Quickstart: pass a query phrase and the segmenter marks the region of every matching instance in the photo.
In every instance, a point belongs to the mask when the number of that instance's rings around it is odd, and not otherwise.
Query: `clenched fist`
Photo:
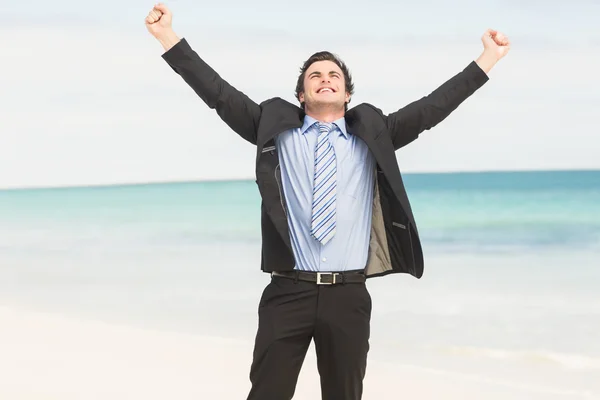
[[[172,13],[163,3],[159,3],[154,6],[145,19],[145,24],[149,32],[162,44],[165,51],[170,49],[181,40],[177,37],[172,28]]]
[[[482,41],[485,50],[493,53],[499,60],[506,55],[510,49],[510,42],[507,36],[497,31],[492,29],[488,29],[482,37]]]
[[[493,66],[509,52],[511,43],[505,35],[493,29],[487,29],[481,38],[484,49],[482,53],[476,61],[476,62],[483,71],[487,73],[493,68]]]
[[[157,3],[149,13],[145,20],[146,27],[152,35],[158,38],[162,34],[164,34],[167,30],[171,29],[172,15],[169,9],[163,3]]]

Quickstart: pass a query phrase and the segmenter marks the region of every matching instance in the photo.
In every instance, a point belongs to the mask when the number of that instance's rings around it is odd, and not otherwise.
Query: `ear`
[[[351,97],[350,93],[346,92],[345,101],[347,103],[349,103],[351,98]]]
[[[298,94],[299,102],[302,103],[304,102],[304,92],[301,92]]]

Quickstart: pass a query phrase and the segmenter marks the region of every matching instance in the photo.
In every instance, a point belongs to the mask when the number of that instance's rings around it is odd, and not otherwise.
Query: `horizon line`
[[[255,180],[254,176],[243,178],[239,177],[237,178],[214,178],[171,180],[141,181],[117,182],[113,183],[50,185],[5,187],[0,187],[0,192],[35,190],[70,189],[103,188],[145,186],[176,184],[226,183],[239,182],[246,182]],[[463,175],[486,174],[525,173],[534,173],[589,172],[600,172],[600,168],[580,168],[568,169],[532,169],[502,170],[484,170],[462,171],[424,171],[404,172],[401,176],[416,175]]]

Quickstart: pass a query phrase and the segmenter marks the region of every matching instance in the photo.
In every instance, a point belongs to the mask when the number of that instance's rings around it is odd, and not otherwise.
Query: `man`
[[[420,240],[394,152],[417,138],[420,133],[437,125],[488,80],[487,72],[509,51],[509,40],[497,31],[488,30],[483,37],[484,50],[480,57],[429,95],[389,115],[366,103],[347,110],[354,86],[346,65],[329,52],[314,53],[302,66],[296,89],[299,107],[279,98],[273,98],[258,104],[224,80],[171,28],[172,14],[164,4],[158,4],[150,12],[145,21],[148,29],[162,45],[166,62],[230,128],[257,147],[256,180],[261,196],[262,270],[273,276],[264,290],[259,305],[259,320],[250,375],[252,385],[248,400],[281,400],[292,399],[300,370],[310,342],[314,339],[323,400],[356,400],[362,397],[370,331],[371,299],[365,284],[366,278],[406,272],[420,279],[423,272],[423,257]]]

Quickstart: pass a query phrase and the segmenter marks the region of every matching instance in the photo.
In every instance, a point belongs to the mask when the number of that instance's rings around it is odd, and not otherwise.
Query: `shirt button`
[[[323,262],[326,262],[327,260],[324,256],[322,259]]]

